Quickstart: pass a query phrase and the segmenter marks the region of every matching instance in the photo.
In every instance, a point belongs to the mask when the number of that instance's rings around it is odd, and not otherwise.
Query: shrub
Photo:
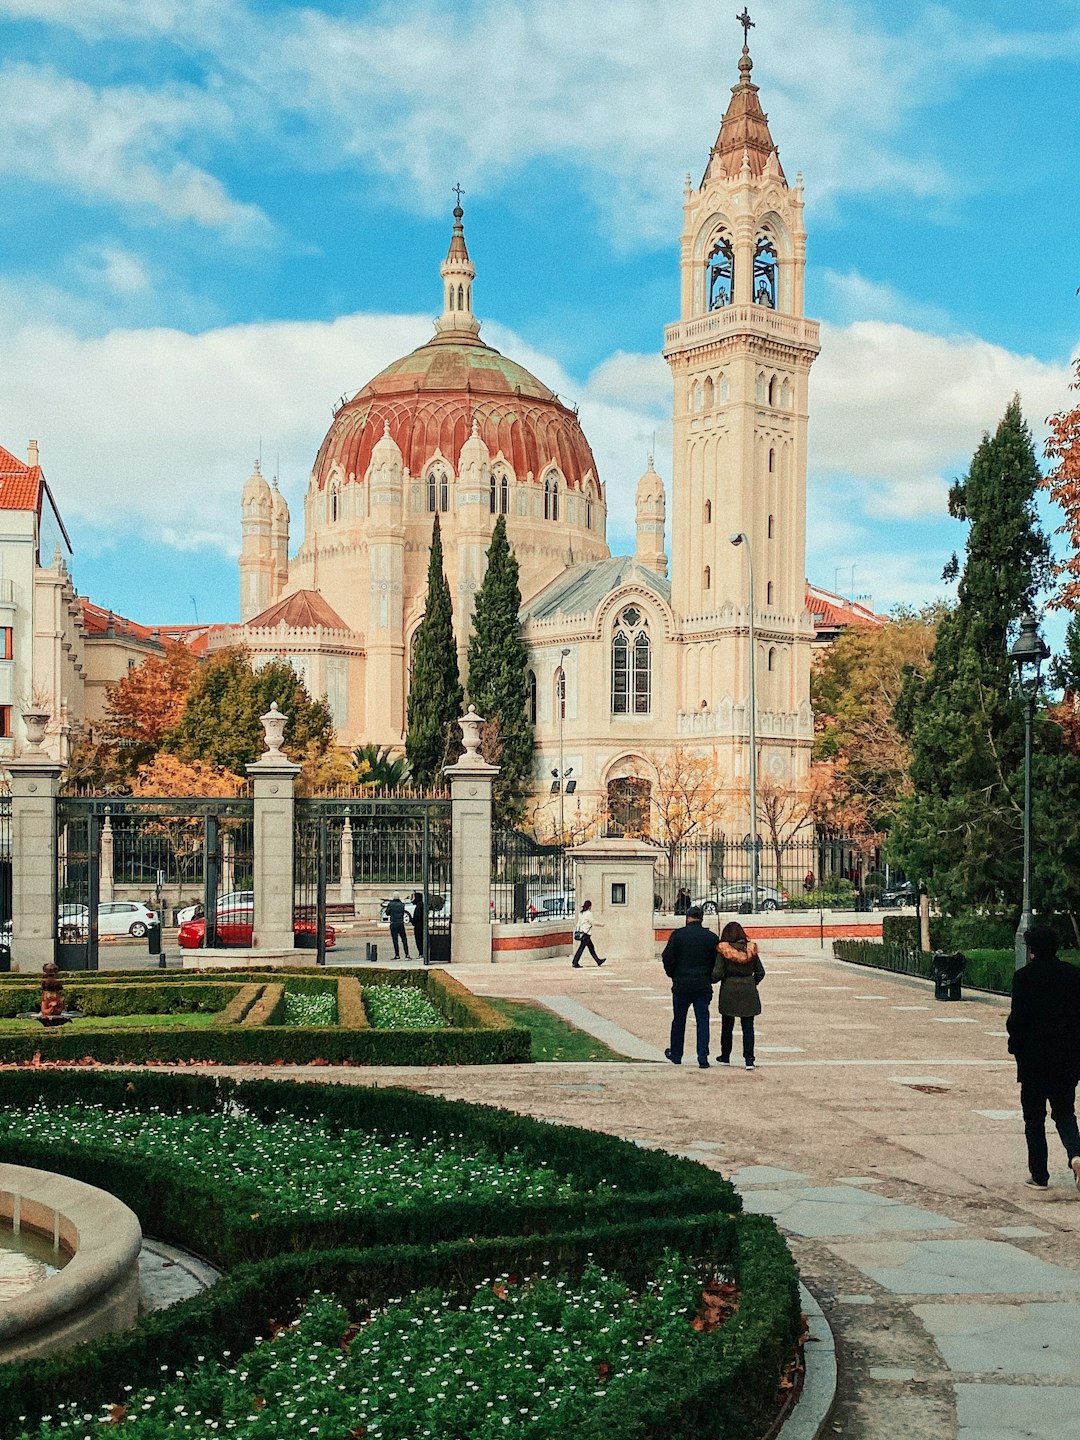
[[[241,1023],[252,1007],[262,994],[263,988],[262,984],[250,984],[239,988],[217,1018],[215,1023],[221,1025],[232,1025]]]
[[[251,1007],[241,1023],[245,1027],[256,1027],[272,1025],[280,1021],[284,1010],[284,986],[280,984],[268,984],[262,987],[262,992],[255,1003]]]
[[[351,1029],[368,1028],[368,1020],[363,1001],[363,992],[359,980],[354,976],[345,976],[338,981],[338,1016],[340,1025]]]

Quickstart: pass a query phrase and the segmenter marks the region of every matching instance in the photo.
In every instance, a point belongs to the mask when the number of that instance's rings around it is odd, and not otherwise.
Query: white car
[[[98,910],[98,936],[130,936],[134,938],[145,938],[151,924],[157,923],[157,913],[140,902],[117,901],[100,903]],[[66,937],[84,937],[89,928],[89,909],[83,904],[65,904],[59,907],[57,914],[57,929],[62,939]]]
[[[254,891],[237,891],[219,895],[217,902],[217,912],[219,917],[242,918],[247,914],[254,914]],[[174,918],[178,926],[195,919],[203,918],[205,913],[202,901],[198,901],[175,911]]]
[[[538,893],[530,897],[527,903],[525,917],[528,922],[563,916],[573,916],[576,912],[576,893],[573,889]]]

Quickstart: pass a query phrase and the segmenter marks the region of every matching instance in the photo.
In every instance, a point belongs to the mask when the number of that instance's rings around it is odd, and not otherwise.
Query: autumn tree
[[[678,746],[668,751],[646,756],[655,773],[652,789],[652,805],[656,837],[666,853],[669,886],[673,884],[680,846],[689,841],[710,839],[722,822],[728,802],[724,779],[714,753],[697,751],[687,747]]]
[[[412,673],[407,705],[406,755],[415,784],[427,787],[442,781],[442,766],[455,762],[461,747],[459,720],[463,706],[463,692],[459,674],[450,589],[445,577],[439,517],[436,513],[429,559],[428,582],[424,615],[414,637]]]
[[[795,845],[813,837],[816,824],[830,824],[846,829],[855,817],[844,809],[842,797],[837,797],[836,762],[813,762],[805,779],[781,778],[769,774],[759,775],[757,787],[757,813],[759,830],[764,832],[764,841],[771,851],[776,885],[782,888],[784,880],[784,855]]]
[[[1069,410],[1064,410],[1048,419],[1049,434],[1045,446],[1045,455],[1054,464],[1043,482],[1051,498],[1064,512],[1064,521],[1056,533],[1067,536],[1068,550],[1064,558],[1052,566],[1058,589],[1048,604],[1053,608],[1080,609],[1080,404]],[[1076,375],[1070,388],[1080,391],[1080,358],[1076,363]]]
[[[501,767],[493,788],[496,817],[504,824],[519,824],[524,814],[526,799],[531,789],[534,742],[533,729],[528,716],[528,654],[521,631],[518,563],[508,542],[504,515],[498,516],[487,555],[487,570],[475,599],[473,626],[468,648],[468,698],[487,723],[482,748],[483,757]],[[497,744],[498,758],[492,753],[493,742]]]
[[[163,751],[140,767],[132,781],[131,794],[137,797],[211,797],[234,798],[243,789],[244,781],[226,769],[199,761],[183,761],[176,756]],[[163,813],[146,822],[146,833],[164,836],[173,859],[173,869],[179,881],[178,898],[182,896],[184,883],[194,879],[203,852],[204,838],[204,821],[202,816],[178,813]]]
[[[887,831],[902,796],[910,791],[908,746],[896,721],[896,706],[910,676],[926,674],[938,623],[945,609],[940,603],[915,611],[900,606],[883,627],[852,626],[814,656],[811,678],[811,698],[815,720],[814,759],[832,764],[833,805],[844,810],[843,827],[878,832]]]
[[[183,713],[187,695],[198,668],[198,660],[185,645],[169,644],[161,657],[151,656],[106,687],[105,717],[98,728],[98,739],[115,750],[115,770],[119,776],[132,776],[155,756],[165,736],[179,721]]]
[[[970,526],[956,606],[940,620],[929,670],[902,695],[902,729],[911,746],[912,793],[902,800],[889,837],[894,857],[951,911],[1018,895],[1022,824],[1017,789],[1023,758],[1023,709],[1007,651],[1017,623],[1048,580],[1050,550],[1037,518],[1034,496],[1042,482],[1030,433],[1015,397],[993,436],[986,435],[974,455],[968,474],[951,487],[949,513]],[[945,578],[960,570],[954,556]]]

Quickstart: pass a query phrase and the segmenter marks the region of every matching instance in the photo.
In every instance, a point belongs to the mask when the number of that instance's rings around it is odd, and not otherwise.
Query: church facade
[[[327,695],[342,742],[403,745],[412,640],[422,617],[433,521],[440,520],[463,679],[472,608],[496,519],[503,515],[520,571],[540,809],[557,779],[567,818],[605,802],[647,805],[657,760],[679,748],[715,757],[731,793],[734,825],[749,771],[752,591],[760,775],[796,788],[807,776],[812,732],[808,677],[814,625],[806,603],[805,554],[808,376],[819,347],[818,325],[804,316],[805,236],[801,176],[788,183],[743,46],[736,85],[699,187],[685,188],[679,318],[665,330],[664,351],[675,382],[670,496],[652,461],[637,485],[635,554],[612,557],[606,541],[607,487],[574,411],[525,369],[484,343],[472,301],[475,277],[458,205],[442,275],[443,307],[432,340],[382,371],[338,409],[313,467],[304,503],[303,539],[291,557],[289,508],[257,468],[242,492],[241,625],[217,630],[213,643],[244,643],[256,657],[289,657],[314,693]]]

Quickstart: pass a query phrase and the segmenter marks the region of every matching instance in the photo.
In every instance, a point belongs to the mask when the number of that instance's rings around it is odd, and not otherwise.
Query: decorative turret
[[[663,482],[655,469],[652,455],[649,455],[647,469],[638,483],[636,494],[636,541],[635,562],[663,576],[667,575],[667,559],[665,547],[666,496]]]
[[[256,461],[253,471],[242,491],[242,546],[239,564],[241,579],[240,612],[242,622],[259,613],[272,600],[276,566],[273,545],[273,519],[274,503],[270,486],[261,471],[260,463]]]
[[[290,527],[290,512],[284,497],[279,490],[276,476],[271,487],[272,510],[271,519],[271,545],[274,567],[272,587],[272,598],[276,598],[283,592],[288,580],[288,570]]]
[[[436,322],[436,329],[439,334],[458,339],[479,334],[480,323],[472,313],[472,287],[476,271],[468,253],[463,230],[463,210],[460,204],[461,187],[457,187],[458,203],[453,210],[454,224],[448,255],[439,270],[444,284],[444,299],[443,312]]]

